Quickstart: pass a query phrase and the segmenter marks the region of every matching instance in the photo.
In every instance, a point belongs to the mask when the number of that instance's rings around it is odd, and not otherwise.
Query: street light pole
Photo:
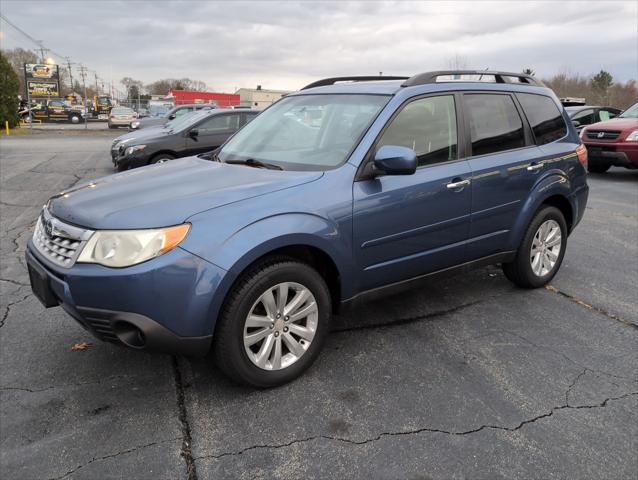
[[[84,124],[85,122],[85,130],[89,129],[88,128],[88,109],[87,100],[86,79],[86,70],[87,70],[85,66],[81,64],[80,67],[80,72],[83,82],[84,95],[85,117]]]

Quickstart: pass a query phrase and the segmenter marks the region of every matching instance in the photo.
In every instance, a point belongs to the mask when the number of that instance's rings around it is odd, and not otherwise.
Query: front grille
[[[84,245],[93,233],[93,231],[84,229],[71,225],[69,225],[51,216],[46,207],[42,212],[37,222],[33,237],[33,243],[38,251],[42,254],[49,260],[62,267],[68,268],[72,266],[75,262]]]
[[[617,139],[620,135],[621,131],[616,131],[594,130],[587,130],[587,138],[594,140],[613,140]]]

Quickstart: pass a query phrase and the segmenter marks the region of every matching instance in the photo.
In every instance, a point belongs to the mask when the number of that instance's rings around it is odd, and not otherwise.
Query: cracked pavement
[[[512,286],[494,266],[459,276],[425,282],[414,290],[377,300],[333,319],[333,331],[318,362],[300,379],[282,388],[258,391],[232,385],[212,367],[211,358],[191,359],[139,353],[96,341],[59,308],[45,310],[31,294],[22,254],[39,210],[48,197],[76,183],[112,173],[108,147],[115,133],[39,133],[30,136],[0,139],[0,226],[2,262],[0,269],[0,470],[5,478],[39,479],[122,478],[182,479],[407,478],[629,479],[638,477],[638,312],[635,291],[638,269],[638,173],[614,168],[608,174],[590,176],[590,199],[585,218],[570,238],[563,268],[548,288],[525,292]],[[71,351],[72,344],[90,342],[88,350]]]

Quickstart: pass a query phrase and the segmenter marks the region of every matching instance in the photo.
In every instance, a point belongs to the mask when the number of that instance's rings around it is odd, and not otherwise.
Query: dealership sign
[[[59,96],[59,69],[58,65],[37,64],[24,64],[24,68],[27,91],[28,96],[34,97],[49,96]]]

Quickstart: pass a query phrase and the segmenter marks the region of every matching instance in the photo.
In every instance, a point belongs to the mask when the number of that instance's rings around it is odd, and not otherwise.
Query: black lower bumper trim
[[[212,335],[197,337],[181,337],[148,317],[135,313],[114,311],[84,307],[77,307],[76,309],[80,316],[78,320],[96,336],[102,340],[125,345],[134,349],[190,356],[204,356],[210,348]]]

